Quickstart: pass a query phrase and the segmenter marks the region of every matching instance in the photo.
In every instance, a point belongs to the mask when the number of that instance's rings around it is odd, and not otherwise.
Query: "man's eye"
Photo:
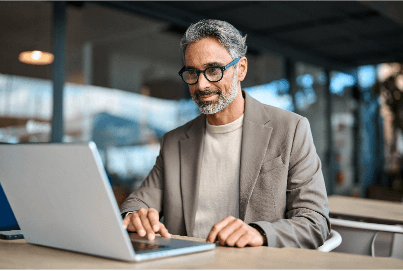
[[[189,70],[185,72],[190,76],[197,76],[197,72],[193,70]]]
[[[208,69],[208,73],[212,75],[216,75],[220,73],[221,71],[220,69],[216,67],[213,67]]]

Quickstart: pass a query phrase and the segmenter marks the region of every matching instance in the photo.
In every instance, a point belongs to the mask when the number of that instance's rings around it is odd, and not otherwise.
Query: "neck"
[[[234,101],[225,108],[222,110],[214,114],[206,115],[209,124],[214,125],[224,125],[232,122],[241,117],[244,112],[245,106],[245,101],[242,95],[242,91],[240,90],[239,90],[236,97],[235,97]]]

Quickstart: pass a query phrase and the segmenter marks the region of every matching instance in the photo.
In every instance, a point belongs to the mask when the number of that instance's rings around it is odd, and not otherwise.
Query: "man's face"
[[[197,83],[189,86],[190,93],[194,101],[198,106],[200,110],[203,114],[215,114],[228,106],[236,97],[238,90],[238,80],[236,72],[234,72],[235,64],[224,71],[224,76],[219,82],[209,82],[201,72]],[[231,56],[216,38],[205,38],[197,42],[189,44],[187,48],[185,56],[186,68],[190,69],[203,70],[212,66],[225,66],[233,60]]]

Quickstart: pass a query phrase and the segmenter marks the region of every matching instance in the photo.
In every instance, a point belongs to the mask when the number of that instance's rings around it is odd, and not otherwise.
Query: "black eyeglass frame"
[[[222,79],[224,75],[224,71],[228,69],[230,67],[238,63],[241,57],[239,57],[235,59],[228,64],[224,66],[213,66],[209,67],[204,70],[187,69],[186,70],[184,66],[178,73],[184,82],[189,85],[193,85],[197,83],[199,79],[200,73],[203,73],[204,77],[210,82],[218,82]],[[211,69],[212,68],[217,68],[221,69],[221,78],[217,80],[209,80],[206,75],[205,72],[207,69]],[[186,71],[196,72],[197,76],[197,78],[196,82],[191,84],[187,83],[183,77],[183,73]]]

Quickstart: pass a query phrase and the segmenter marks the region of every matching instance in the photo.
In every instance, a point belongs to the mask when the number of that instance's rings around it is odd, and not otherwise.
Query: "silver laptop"
[[[115,259],[129,261],[139,261],[203,251],[214,249],[215,244],[176,239],[167,239],[159,236],[152,242],[133,233],[128,233],[124,228],[122,219],[113,193],[94,142],[80,144],[68,143],[69,144],[56,143],[0,145],[0,181],[26,241],[29,243]]]

